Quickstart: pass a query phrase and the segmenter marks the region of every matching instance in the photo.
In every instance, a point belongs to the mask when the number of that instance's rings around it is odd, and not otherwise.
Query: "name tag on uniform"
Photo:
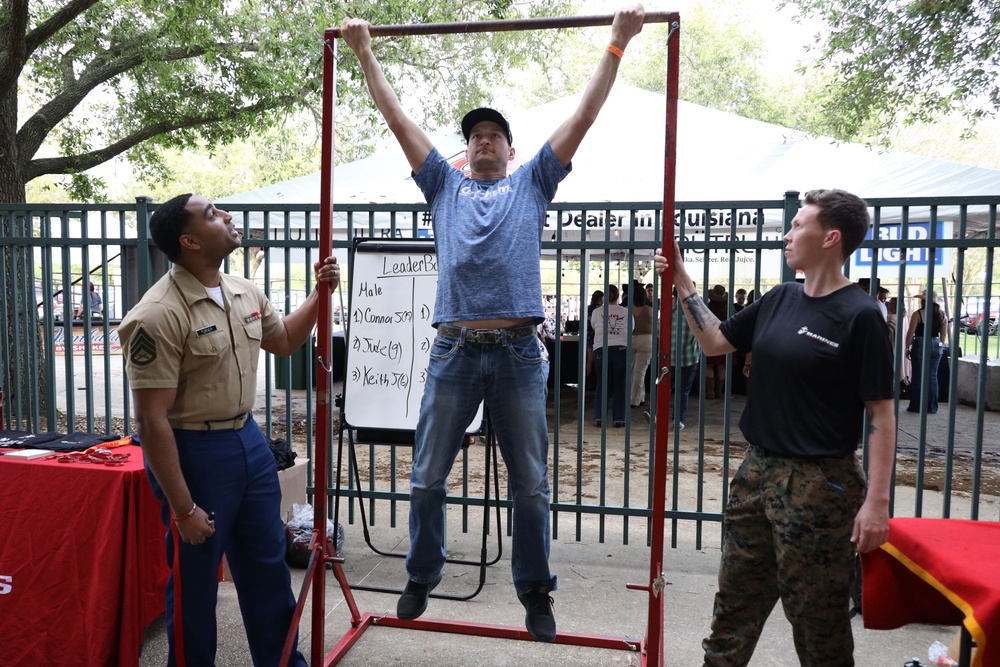
[[[262,318],[262,313],[258,310],[246,316],[244,319],[247,324]]]
[[[211,325],[206,327],[205,327],[196,331],[196,335],[200,337],[201,336],[217,331],[217,325]]]

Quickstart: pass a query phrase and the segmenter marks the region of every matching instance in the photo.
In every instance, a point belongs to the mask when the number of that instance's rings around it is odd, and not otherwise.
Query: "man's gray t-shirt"
[[[434,148],[414,177],[430,206],[438,261],[438,283],[433,324],[490,319],[533,318],[536,324],[544,320],[540,272],[541,238],[548,204],[555,195],[558,184],[571,170],[561,165],[547,142],[531,160],[502,180],[473,180],[453,166]]]

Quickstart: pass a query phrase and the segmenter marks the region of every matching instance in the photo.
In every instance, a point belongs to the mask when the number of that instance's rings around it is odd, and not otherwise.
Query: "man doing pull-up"
[[[509,474],[513,506],[512,574],[518,597],[526,609],[526,628],[537,641],[555,641],[556,629],[549,595],[557,586],[548,566],[550,531],[548,464],[548,430],[545,412],[548,358],[534,331],[544,318],[539,259],[546,209],[587,131],[594,123],[613,85],[624,49],[643,26],[644,10],[640,4],[616,12],[609,42],[575,113],[557,128],[535,156],[510,175],[507,166],[515,154],[509,122],[496,110],[481,107],[466,114],[460,126],[467,142],[468,176],[448,163],[421,128],[406,115],[372,51],[367,21],[346,19],[341,34],[358,57],[373,100],[400,145],[431,209],[439,272],[433,325],[438,329],[431,353],[416,432],[410,488],[410,546],[406,562],[408,584],[397,605],[397,617],[414,620],[425,611],[430,591],[440,582],[446,554],[443,547],[445,483],[466,432],[482,401],[488,409]]]

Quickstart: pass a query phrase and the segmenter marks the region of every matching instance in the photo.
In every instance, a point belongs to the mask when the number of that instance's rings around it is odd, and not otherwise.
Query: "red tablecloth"
[[[5,667],[51,665],[102,665],[137,666],[144,628],[164,610],[164,588],[169,571],[165,563],[164,526],[159,517],[159,503],[154,497],[144,471],[141,448],[127,445],[114,451],[131,453],[129,461],[122,467],[40,460],[20,461],[0,457],[0,594],[0,623],[0,661]]]
[[[974,667],[995,667],[1000,664],[1000,522],[947,519],[897,518],[891,520],[889,541],[878,549],[862,556],[863,572],[863,617],[865,627],[873,629],[894,629],[910,623],[964,625],[976,642],[978,649],[972,663]]]

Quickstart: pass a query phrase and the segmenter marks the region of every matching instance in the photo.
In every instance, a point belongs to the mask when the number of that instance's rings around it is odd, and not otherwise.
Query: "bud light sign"
[[[866,247],[859,248],[852,256],[852,269],[863,269],[869,272],[874,262],[878,262],[878,273],[881,278],[897,277],[900,264],[905,264],[907,277],[927,276],[927,270],[931,263],[932,249],[926,246],[912,247],[910,242],[915,241],[928,242],[931,238],[931,222],[912,222],[907,225],[907,238],[903,239],[901,223],[882,223],[878,229],[880,245],[887,246],[878,248]],[[940,269],[951,266],[951,249],[938,247],[933,249],[933,265],[937,274],[941,274]],[[937,221],[935,232],[935,240],[950,240],[952,236],[951,221]],[[872,240],[874,226],[865,237],[867,241]]]

